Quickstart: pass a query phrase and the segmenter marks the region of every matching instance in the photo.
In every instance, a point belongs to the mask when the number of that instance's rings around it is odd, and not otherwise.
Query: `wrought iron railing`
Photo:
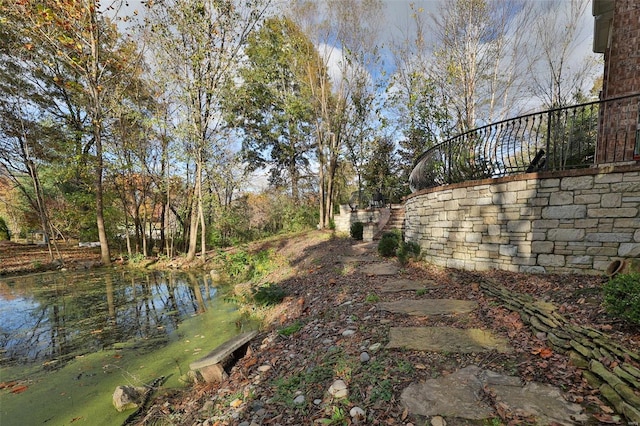
[[[411,191],[442,185],[472,180],[501,177],[508,175],[544,171],[556,171],[589,167],[599,164],[618,163],[640,160],[640,117],[639,113],[640,93],[627,96],[529,114],[491,124],[460,134],[430,148],[419,157],[409,179]]]

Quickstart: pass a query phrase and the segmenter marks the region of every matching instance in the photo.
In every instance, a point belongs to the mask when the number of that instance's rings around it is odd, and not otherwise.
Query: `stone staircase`
[[[390,210],[390,216],[387,222],[378,234],[378,237],[382,235],[383,233],[398,229],[404,232],[405,209],[403,204],[392,204]]]

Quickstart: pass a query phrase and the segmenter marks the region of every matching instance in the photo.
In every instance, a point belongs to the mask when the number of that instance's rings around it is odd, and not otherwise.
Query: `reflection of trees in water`
[[[21,282],[21,293],[30,294],[30,309],[20,314],[21,318],[11,330],[1,326],[0,336],[3,352],[2,363],[23,363],[33,361],[41,361],[56,367],[63,365],[64,361],[85,353],[111,347],[115,343],[135,339],[154,341],[165,339],[175,330],[182,319],[206,311],[206,304],[215,294],[208,281],[208,276],[194,273],[143,273],[121,271],[112,273],[52,274],[30,277],[30,282]]]

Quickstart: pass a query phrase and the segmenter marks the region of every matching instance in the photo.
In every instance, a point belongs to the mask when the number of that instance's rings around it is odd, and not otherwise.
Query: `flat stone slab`
[[[412,350],[439,352],[472,353],[486,352],[494,350],[503,353],[512,352],[507,340],[495,335],[489,331],[480,329],[461,329],[450,327],[390,327],[390,340],[386,349],[400,348]]]
[[[351,255],[356,255],[369,254],[377,249],[377,242],[362,242],[360,243],[352,244],[350,252]]]
[[[355,256],[340,256],[339,258],[339,262],[342,263],[358,263],[375,262],[379,262],[380,258],[376,256],[368,255],[361,255],[357,256],[353,255]]]
[[[379,291],[385,293],[389,293],[407,291],[415,291],[438,287],[437,286],[437,282],[430,280],[426,280],[418,281],[406,279],[388,279],[386,282],[378,286]]]
[[[397,274],[399,270],[398,266],[392,263],[386,262],[379,262],[377,263],[367,264],[362,266],[363,272],[368,275],[385,276]]]
[[[469,313],[477,308],[477,302],[466,300],[444,299],[423,299],[419,300],[400,300],[392,302],[381,302],[376,305],[382,310],[394,313],[399,313],[416,316],[442,315],[447,314],[460,314]]]
[[[259,331],[250,331],[236,336],[217,347],[207,355],[190,364],[190,370],[198,370],[211,365],[217,364],[223,361],[241,347],[247,343],[257,335]]]
[[[480,371],[479,367],[469,366],[444,377],[428,380],[422,383],[415,383],[408,386],[401,394],[401,402],[413,415],[432,416],[457,417],[472,420],[480,420],[490,418],[494,415],[494,409],[482,401],[482,383],[477,375]]]
[[[519,377],[503,375],[471,365],[443,377],[409,385],[401,394],[401,402],[412,413],[417,415],[454,417],[471,420],[481,420],[495,417],[496,413],[483,397],[487,391],[500,402],[502,408],[525,417],[535,417],[535,425],[548,425],[552,424],[571,425],[588,420],[581,406],[567,401],[563,397],[558,388],[533,382],[523,384]]]

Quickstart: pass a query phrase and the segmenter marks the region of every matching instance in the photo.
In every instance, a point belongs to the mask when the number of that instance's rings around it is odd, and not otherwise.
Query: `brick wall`
[[[601,100],[605,100],[621,96],[640,93],[640,2],[636,0],[615,0],[614,5],[613,17],[610,29],[610,43],[604,54],[604,79]],[[640,123],[640,114],[638,110],[638,98],[631,100],[616,102],[606,106],[601,112],[596,163],[600,164],[634,160],[640,159],[640,151],[635,146],[636,131]]]
[[[470,182],[423,190],[410,195],[405,202],[406,239],[420,243],[425,260],[438,265],[469,270],[497,269],[524,272],[571,273],[578,272],[593,274],[603,273],[614,259],[640,257],[640,166],[623,166],[618,168],[577,170],[564,172],[528,174],[498,179]]]
[[[615,0],[614,5],[613,19],[611,25],[610,44],[605,53],[605,64],[604,99],[640,92],[640,3],[636,0]]]

